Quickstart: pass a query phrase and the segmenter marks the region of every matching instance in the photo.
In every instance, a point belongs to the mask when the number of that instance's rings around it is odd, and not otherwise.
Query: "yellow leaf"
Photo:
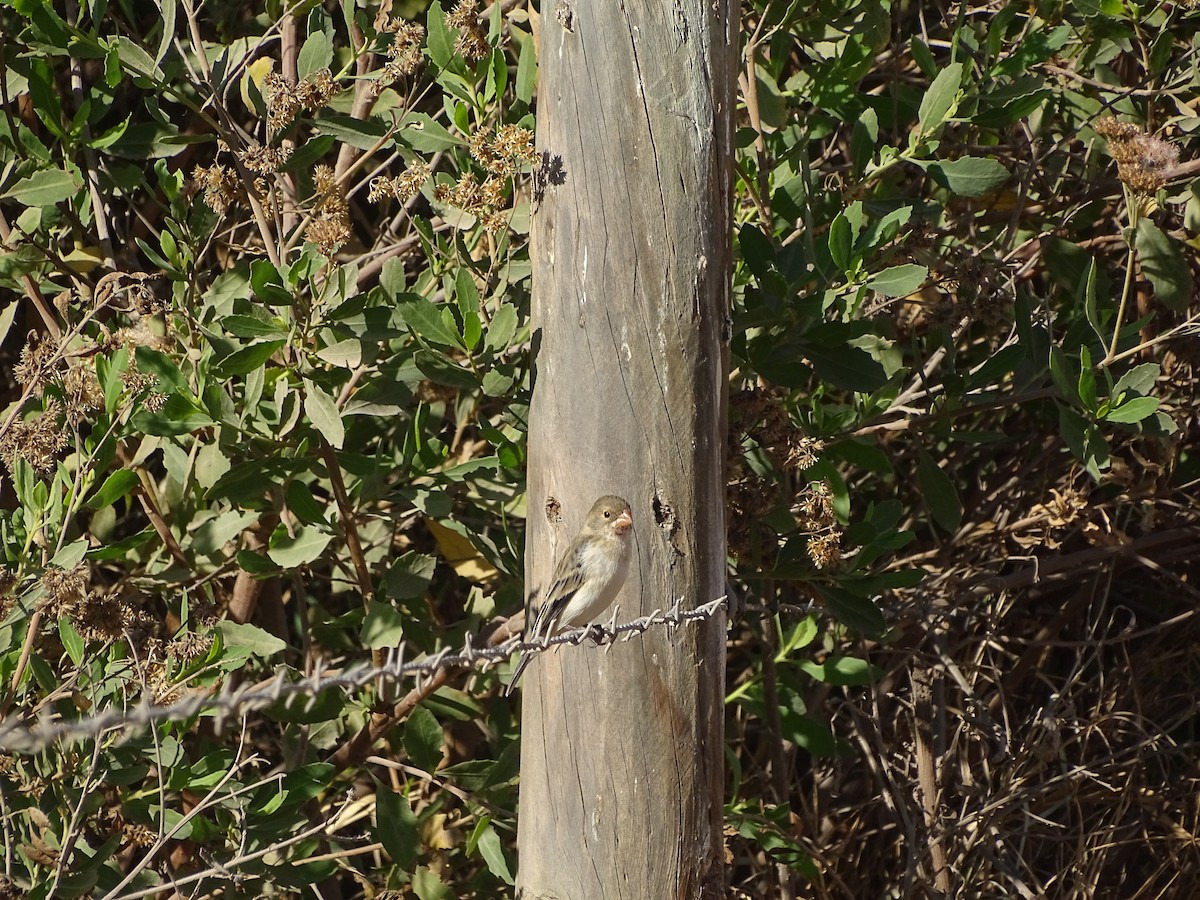
[[[488,582],[498,574],[498,570],[490,563],[485,558],[466,537],[434,520],[426,518],[426,523],[436,540],[441,554],[460,576],[475,582]]]
[[[76,246],[71,252],[63,256],[62,260],[71,271],[80,274],[87,274],[103,263],[102,250],[97,246]]]
[[[248,110],[254,110],[255,106],[251,99],[248,87],[248,82],[252,80],[260,95],[264,93],[264,81],[268,73],[272,71],[275,62],[268,57],[260,57],[246,67],[246,72],[241,81],[240,88],[243,101]]]

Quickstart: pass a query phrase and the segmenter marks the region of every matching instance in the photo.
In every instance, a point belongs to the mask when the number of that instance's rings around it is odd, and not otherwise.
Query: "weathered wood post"
[[[727,0],[631,0],[626,3],[554,0],[542,6],[539,64],[538,143],[543,160],[535,182],[533,319],[537,360],[529,439],[528,586],[542,586],[596,496],[612,492],[628,498],[634,513],[634,563],[619,601],[622,620],[670,606],[679,597],[688,609],[725,594],[724,455],[727,369],[726,330],[731,264],[731,171],[738,12]],[[697,625],[658,629],[609,649],[584,646],[546,653],[530,667],[523,692],[518,889],[525,900],[710,898],[723,897],[722,856],[724,616]]]

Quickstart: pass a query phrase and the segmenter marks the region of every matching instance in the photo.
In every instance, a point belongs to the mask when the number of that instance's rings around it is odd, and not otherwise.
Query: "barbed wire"
[[[267,681],[238,685],[225,684],[216,694],[202,688],[175,702],[158,704],[147,698],[132,708],[106,710],[71,720],[45,718],[33,724],[24,721],[0,722],[0,749],[27,752],[41,750],[58,741],[95,738],[109,731],[143,728],[159,722],[184,720],[203,712],[214,713],[218,729],[228,718],[283,702],[290,713],[302,713],[312,708],[320,694],[333,689],[357,690],[371,683],[394,683],[414,677],[418,691],[425,680],[446,669],[475,669],[483,671],[519,652],[535,656],[560,645],[580,645],[587,641],[602,646],[631,638],[659,626],[673,627],[709,619],[726,606],[727,597],[722,596],[691,609],[683,609],[680,598],[668,610],[657,609],[646,616],[616,624],[616,608],[607,624],[592,624],[530,641],[516,635],[495,646],[474,647],[470,635],[458,649],[448,647],[424,659],[405,661],[405,644],[388,649],[382,666],[366,662],[335,672],[320,667],[298,680],[289,680],[295,673],[282,670]],[[304,705],[291,705],[297,698],[304,698]]]

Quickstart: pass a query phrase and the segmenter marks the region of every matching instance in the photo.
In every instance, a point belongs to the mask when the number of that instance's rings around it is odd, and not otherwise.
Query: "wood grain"
[[[634,556],[628,583],[619,597],[620,621],[669,606],[680,596],[688,609],[725,593],[724,454],[731,218],[731,152],[738,13],[722,3],[683,1],[671,3],[546,3],[541,22],[538,139],[543,163],[535,181],[534,276],[535,380],[531,412],[527,584],[542,587],[595,497],[609,492],[629,499],[634,514]],[[656,631],[610,649],[583,646],[544,654],[531,666],[523,692],[518,897],[568,900],[722,897],[724,616],[694,627]]]

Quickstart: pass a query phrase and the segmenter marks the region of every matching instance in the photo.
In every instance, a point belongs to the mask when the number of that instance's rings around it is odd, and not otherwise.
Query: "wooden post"
[[[731,263],[731,171],[738,11],[723,0],[632,0],[626,3],[556,0],[543,5],[539,56],[538,145],[543,158],[535,180],[533,316],[536,361],[529,439],[527,585],[541,588],[596,497],[611,492],[629,500],[634,516],[634,554],[629,580],[619,598],[620,621],[671,606],[679,597],[688,609],[725,594],[725,456],[728,313]],[[523,687],[518,896],[530,900],[722,898],[724,615],[703,623],[651,632],[611,648],[568,647],[545,654],[531,665]]]

